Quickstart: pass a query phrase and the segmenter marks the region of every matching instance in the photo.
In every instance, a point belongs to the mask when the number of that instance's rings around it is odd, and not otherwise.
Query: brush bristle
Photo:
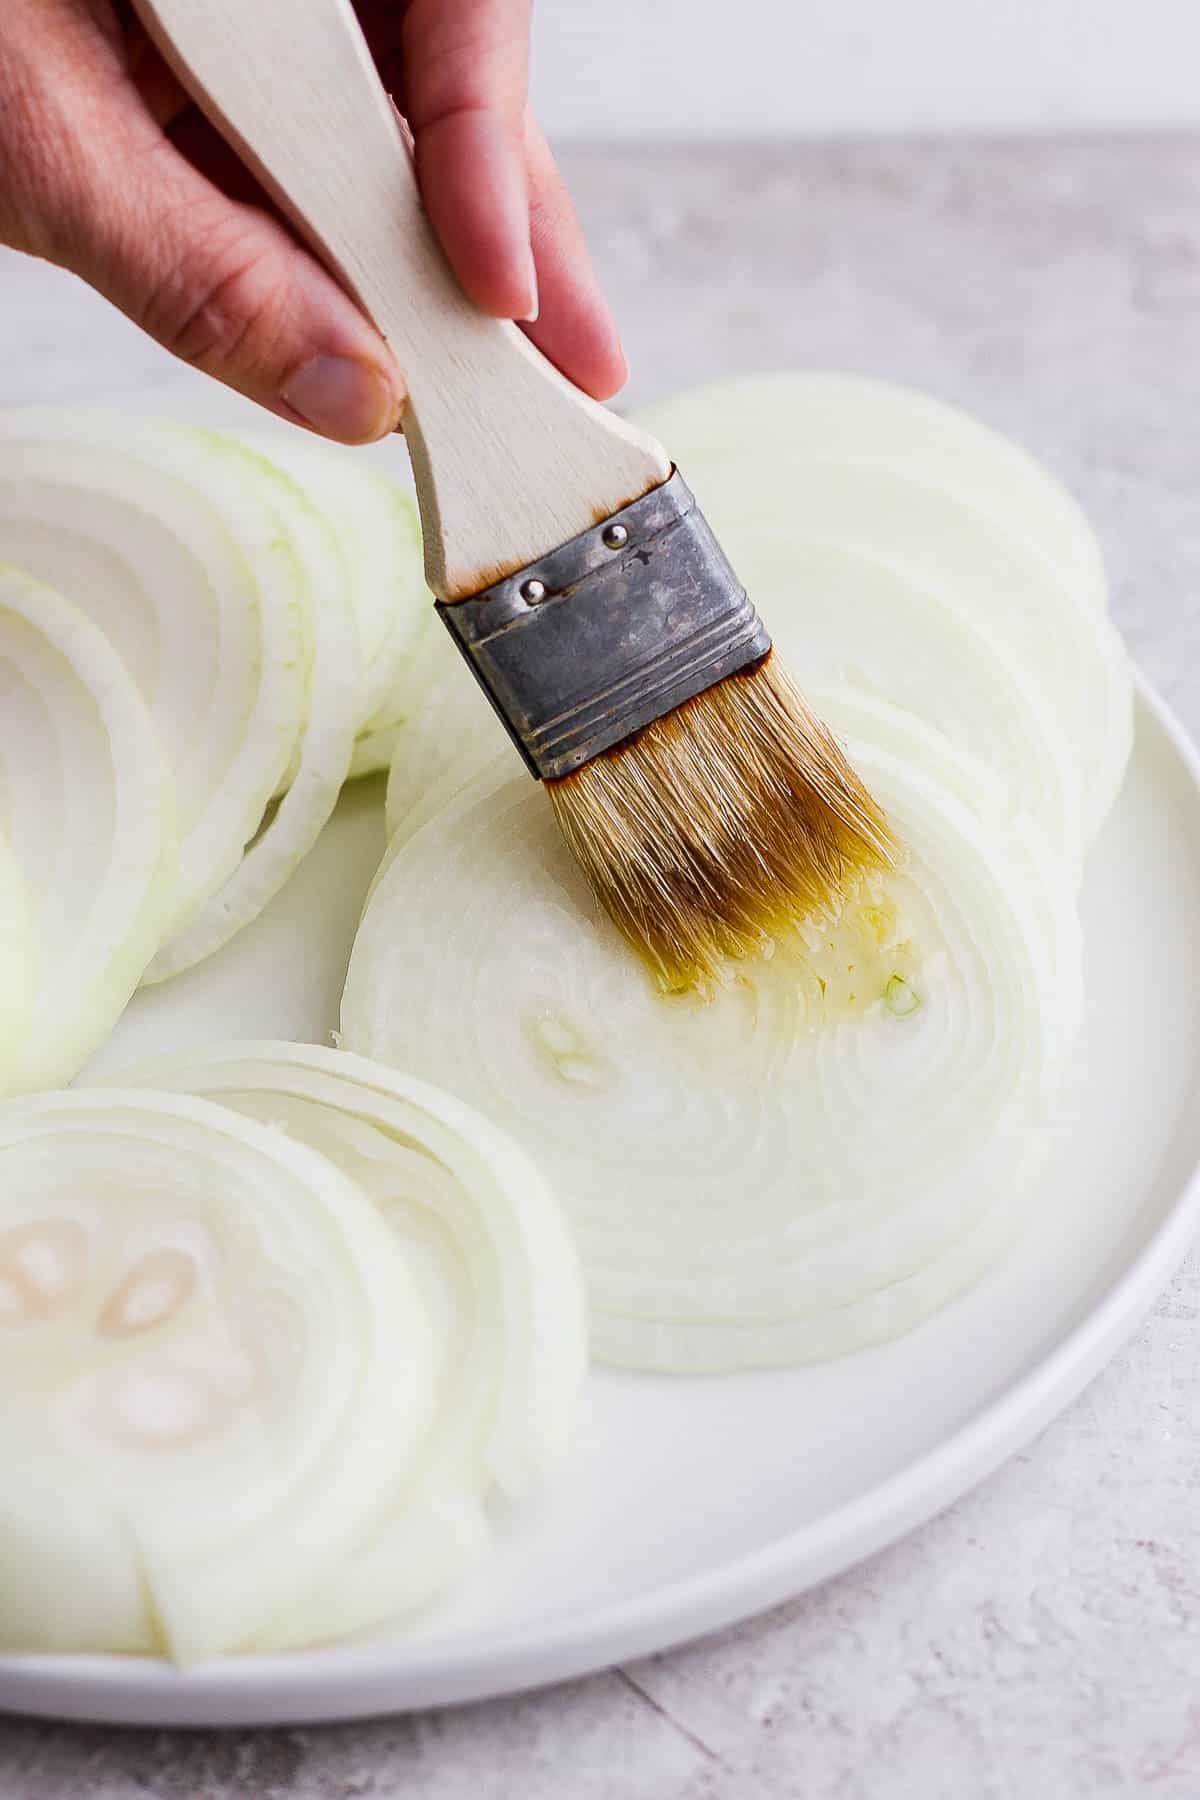
[[[708,986],[728,960],[756,954],[807,917],[837,912],[842,899],[865,873],[895,863],[898,850],[882,813],[831,736],[770,653],[760,664],[726,679],[566,777],[546,783],[560,828],[601,904],[667,991]]]

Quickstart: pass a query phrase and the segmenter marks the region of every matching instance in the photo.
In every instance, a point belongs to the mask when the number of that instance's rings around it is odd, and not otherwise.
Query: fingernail
[[[285,386],[282,400],[315,430],[342,442],[361,443],[375,440],[390,430],[399,411],[400,398],[385,372],[367,361],[320,354],[302,365]]]
[[[531,249],[528,255],[527,270],[527,286],[531,299],[530,310],[522,315],[522,322],[534,322],[538,319],[540,301],[536,266]]]

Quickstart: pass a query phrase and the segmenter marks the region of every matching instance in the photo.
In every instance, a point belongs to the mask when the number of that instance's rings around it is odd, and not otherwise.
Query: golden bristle
[[[894,864],[898,851],[883,815],[825,725],[814,714],[770,653],[752,669],[731,676],[564,778],[546,783],[560,828],[601,904],[633,947],[647,960],[664,990],[708,985],[725,962],[758,952],[805,917],[837,912],[842,898],[866,872]]]

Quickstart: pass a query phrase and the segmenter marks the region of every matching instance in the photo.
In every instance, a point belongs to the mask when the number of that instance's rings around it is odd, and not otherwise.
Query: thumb
[[[326,271],[273,214],[224,194],[162,137],[93,166],[73,203],[59,217],[52,257],[86,280],[171,352],[278,414],[343,443],[371,442],[396,428],[404,399],[404,381],[382,337]]]

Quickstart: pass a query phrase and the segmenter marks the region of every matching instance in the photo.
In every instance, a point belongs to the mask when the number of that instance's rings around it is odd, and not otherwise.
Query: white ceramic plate
[[[1200,930],[1200,761],[1161,704],[1142,696],[1135,755],[1119,806],[1089,865],[1085,894],[1089,1002],[1057,1160],[1035,1228],[993,1280],[902,1341],[821,1367],[684,1382],[603,1372],[592,1377],[576,1460],[553,1493],[502,1521],[502,1550],[480,1585],[406,1635],[320,1652],[222,1662],[184,1675],[148,1659],[0,1657],[0,1708],[75,1718],[150,1724],[260,1724],[335,1719],[486,1696],[563,1679],[696,1636],[793,1595],[896,1539],[964,1492],[1034,1434],[1083,1387],[1140,1321],[1187,1248],[1200,1218]],[[113,1070],[156,1051],[242,1034],[329,1038],[359,905],[381,847],[381,795],[375,783],[348,795],[319,847],[266,916],[208,965],[139,997],[97,1066]]]

